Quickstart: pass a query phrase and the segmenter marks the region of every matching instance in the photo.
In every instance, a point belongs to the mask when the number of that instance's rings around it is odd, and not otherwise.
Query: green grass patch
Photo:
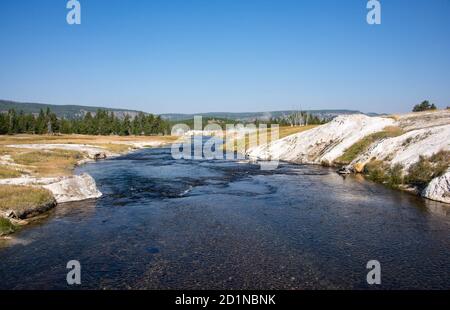
[[[8,219],[1,217],[0,218],[0,236],[7,235],[13,233],[17,229],[15,225],[11,223],[12,222]]]
[[[343,165],[348,164],[358,157],[359,155],[368,150],[371,145],[375,142],[383,139],[390,138],[402,135],[404,132],[400,127],[392,126],[388,126],[381,131],[372,134],[365,137],[354,144],[346,150],[343,155],[338,158],[335,162]]]

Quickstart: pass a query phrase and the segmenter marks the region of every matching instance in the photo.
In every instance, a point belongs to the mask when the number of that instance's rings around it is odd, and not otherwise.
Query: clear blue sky
[[[82,25],[72,27],[66,23],[66,0],[0,0],[0,98],[6,99],[57,104],[78,104],[136,109],[156,113],[179,112],[189,113],[213,111],[265,111],[299,108],[308,109],[343,108],[379,112],[404,112],[420,101],[427,98],[441,107],[450,105],[450,0],[382,0],[382,25],[372,27],[366,23],[366,0],[179,0],[79,0],[82,7]]]

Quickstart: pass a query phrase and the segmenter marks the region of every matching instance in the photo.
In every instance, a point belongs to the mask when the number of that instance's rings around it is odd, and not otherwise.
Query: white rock
[[[432,180],[425,189],[422,193],[422,196],[429,199],[446,203],[450,203],[450,169],[445,174],[439,177]]]
[[[295,134],[265,145],[249,150],[248,154],[251,159],[274,160],[279,160],[300,163],[313,163],[317,164],[323,161],[332,162],[342,155],[346,149],[361,139],[370,134],[383,130],[387,126],[395,125],[395,120],[390,118],[374,117],[370,117],[360,114],[355,115],[345,115],[339,116],[330,122],[326,124],[301,133]]]
[[[58,203],[68,202],[75,201],[82,201],[82,200],[98,198],[102,196],[102,193],[97,189],[95,181],[91,176],[85,173],[86,174],[77,175],[66,178],[58,182],[57,182],[42,186],[51,191],[55,198]]]

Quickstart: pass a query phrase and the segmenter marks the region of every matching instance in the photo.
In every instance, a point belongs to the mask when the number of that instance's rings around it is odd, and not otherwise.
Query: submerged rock
[[[352,171],[347,167],[343,167],[339,169],[336,172],[339,174],[344,175],[351,174],[354,172]]]
[[[423,197],[433,200],[448,203],[450,203],[450,169],[445,174],[432,180],[425,189],[422,193]]]

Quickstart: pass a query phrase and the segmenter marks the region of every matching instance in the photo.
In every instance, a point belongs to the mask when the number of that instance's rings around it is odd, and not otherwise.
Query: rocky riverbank
[[[383,117],[370,117],[363,115],[352,115],[340,116],[326,124],[307,131],[289,136],[266,145],[260,146],[249,150],[247,154],[250,159],[259,160],[277,160],[298,163],[320,164],[338,166],[348,173],[365,173],[376,172],[382,182],[390,183],[383,176],[392,176],[395,170],[395,176],[404,180],[408,180],[410,186],[420,193],[423,197],[442,202],[450,203],[450,173],[448,168],[450,149],[450,110],[416,113]],[[422,169],[424,176],[415,183],[411,173]],[[427,181],[426,169],[430,170],[429,174],[435,177]],[[403,184],[395,184],[404,189]]]

